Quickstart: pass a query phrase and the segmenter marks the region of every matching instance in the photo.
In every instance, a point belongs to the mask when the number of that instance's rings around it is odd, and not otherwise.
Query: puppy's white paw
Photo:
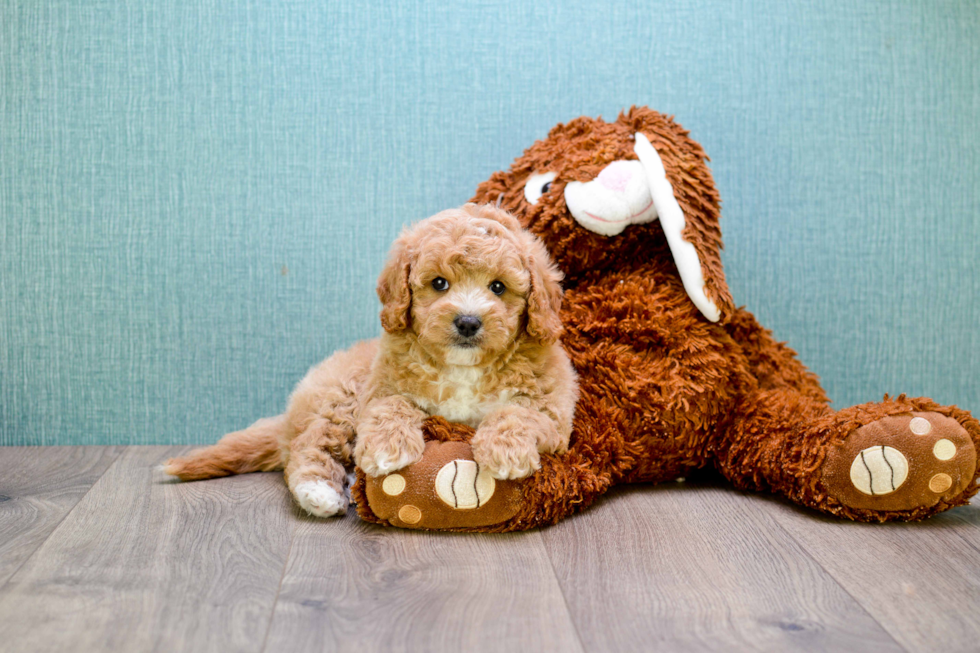
[[[487,470],[496,480],[515,480],[525,478],[540,468],[540,456],[533,442],[512,441],[505,444],[480,439],[472,442],[474,459],[479,465]]]
[[[402,450],[400,451],[381,451],[366,453],[361,456],[357,462],[358,466],[370,477],[384,476],[421,460],[421,455],[411,450]]]
[[[486,467],[491,476],[499,480],[517,480],[525,478],[529,476],[540,468],[539,456],[535,455],[517,457],[512,464],[502,463],[488,463]]]
[[[356,425],[357,437],[354,452],[355,464],[370,477],[383,476],[421,460],[425,447],[422,425],[425,414],[400,395],[391,395],[368,404]]]
[[[385,433],[380,431],[376,432],[367,430],[359,434],[358,441],[355,450],[355,464],[368,475],[373,477],[384,476],[421,460],[425,447],[425,443],[420,429],[402,428]]]
[[[339,493],[324,480],[300,482],[294,490],[294,496],[300,507],[312,515],[319,517],[328,517],[345,514],[348,506],[348,498],[344,495]]]
[[[481,423],[471,441],[474,460],[487,470],[497,480],[514,480],[526,478],[541,468],[539,443],[560,443],[555,423],[541,413],[517,406],[506,406],[490,415]],[[556,446],[543,446],[543,451],[555,451]]]

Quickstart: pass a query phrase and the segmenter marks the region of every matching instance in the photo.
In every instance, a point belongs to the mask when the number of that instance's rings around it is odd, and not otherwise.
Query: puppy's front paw
[[[293,491],[293,495],[300,507],[310,514],[319,517],[328,517],[345,514],[348,506],[348,499],[345,493],[338,492],[331,484],[324,480],[315,480],[300,482]]]
[[[355,453],[355,463],[369,476],[383,476],[421,460],[425,445],[421,430],[406,428],[387,433],[376,431],[359,432]]]
[[[540,468],[540,459],[535,436],[521,423],[511,423],[507,420],[491,424],[481,425],[474,436],[471,443],[474,459],[481,467],[485,467],[494,478],[501,480],[525,478]]]

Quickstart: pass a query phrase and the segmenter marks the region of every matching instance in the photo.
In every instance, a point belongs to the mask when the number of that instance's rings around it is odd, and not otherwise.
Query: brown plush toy
[[[845,518],[864,521],[918,520],[968,502],[977,491],[980,424],[968,412],[923,398],[899,397],[834,411],[816,378],[748,312],[733,305],[720,260],[719,198],[702,148],[672,119],[647,108],[633,108],[612,123],[584,117],[553,128],[546,138],[532,145],[510,168],[481,183],[472,201],[501,204],[543,241],[565,275],[564,344],[580,376],[580,394],[569,452],[541,457],[541,469],[524,481],[496,482],[473,474],[466,440],[472,431],[437,418],[426,422],[426,437],[433,441],[420,462],[385,478],[366,478],[361,472],[353,490],[362,519],[404,527],[475,531],[512,531],[550,524],[589,505],[614,484],[672,480],[704,467],[714,467],[739,489],[773,492],[809,507]]]

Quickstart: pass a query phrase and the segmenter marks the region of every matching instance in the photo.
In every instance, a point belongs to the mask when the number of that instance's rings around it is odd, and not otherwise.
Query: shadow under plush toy
[[[508,171],[495,173],[478,187],[473,202],[500,203],[543,241],[564,275],[563,343],[580,377],[580,396],[568,453],[541,456],[541,469],[531,477],[503,488],[499,500],[457,508],[439,498],[440,474],[468,459],[466,445],[433,444],[421,461],[399,472],[398,494],[385,493],[385,479],[359,475],[353,490],[362,519],[404,527],[491,531],[521,530],[551,524],[587,506],[614,484],[672,480],[699,468],[715,467],[738,488],[771,492],[832,515],[863,521],[918,520],[968,502],[977,491],[980,424],[968,412],[923,398],[899,397],[834,411],[815,377],[747,311],[734,307],[720,261],[719,199],[702,149],[675,121],[647,108],[633,108],[612,123],[584,117],[556,127],[517,159]],[[434,441],[465,441],[472,431],[437,419],[427,422],[427,437]]]

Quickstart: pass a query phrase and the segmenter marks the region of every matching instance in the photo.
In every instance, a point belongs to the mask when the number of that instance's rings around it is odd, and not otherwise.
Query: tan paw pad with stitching
[[[939,493],[945,492],[947,490],[952,486],[952,479],[948,474],[940,473],[932,477],[929,483],[929,487],[932,492]]]
[[[385,494],[389,496],[396,496],[402,493],[406,486],[405,478],[400,474],[395,473],[385,476],[382,482],[382,489]]]
[[[937,441],[933,448],[933,454],[938,460],[945,461],[952,459],[956,453],[956,447],[954,443],[949,440],[944,438]]]
[[[412,505],[403,505],[398,512],[398,517],[407,524],[416,524],[422,519],[422,512],[416,507]]]
[[[916,435],[926,435],[930,433],[932,429],[932,425],[927,419],[920,417],[914,417],[909,423],[909,430]]]

